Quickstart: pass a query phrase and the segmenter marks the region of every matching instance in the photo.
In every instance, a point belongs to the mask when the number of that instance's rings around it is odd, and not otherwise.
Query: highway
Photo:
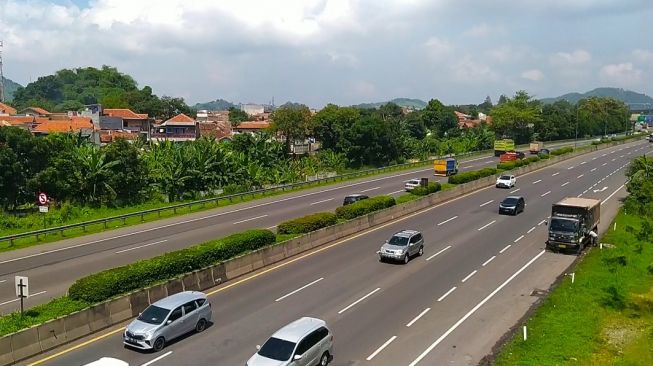
[[[25,301],[26,308],[48,301],[52,298],[65,294],[70,285],[80,277],[106,269],[128,264],[137,261],[252,228],[272,228],[286,220],[321,211],[332,211],[341,205],[344,196],[354,193],[364,193],[370,195],[398,195],[404,193],[404,184],[408,179],[425,176],[433,180],[432,167],[424,167],[415,170],[391,173],[258,200],[105,232],[51,243],[0,254],[0,315],[16,311],[19,307],[14,288],[14,275],[29,276],[31,297]],[[498,159],[493,156],[485,155],[460,162],[461,171],[496,165]],[[572,144],[573,142],[549,144],[549,148]],[[444,177],[436,177],[440,181],[446,181]]]
[[[202,334],[193,334],[170,345],[158,355],[122,348],[119,326],[102,334],[98,340],[88,339],[77,342],[77,349],[64,348],[36,358],[24,364],[65,365],[82,365],[106,355],[128,361],[130,365],[243,365],[259,344],[280,327],[301,316],[315,316],[327,321],[334,333],[334,365],[474,365],[489,352],[502,335],[522,317],[533,302],[537,301],[538,290],[546,290],[576,257],[545,252],[546,227],[543,222],[549,216],[551,204],[568,195],[602,199],[602,213],[600,231],[604,231],[619,207],[619,198],[626,196],[624,171],[633,156],[653,153],[653,144],[639,141],[583,155],[537,171],[517,177],[517,187],[508,190],[489,187],[358,234],[301,256],[265,272],[252,274],[236,285],[224,284],[211,292],[215,323]],[[407,228],[422,231],[425,239],[425,255],[403,265],[379,262],[375,251],[394,232]],[[525,212],[517,216],[500,216],[497,212],[498,202],[510,193],[524,196],[527,204]]]

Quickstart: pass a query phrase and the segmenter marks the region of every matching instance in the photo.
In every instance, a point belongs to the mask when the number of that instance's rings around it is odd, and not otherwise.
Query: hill
[[[583,98],[594,97],[611,97],[622,101],[628,105],[633,109],[642,108],[642,106],[646,107],[648,104],[648,108],[653,108],[653,98],[650,97],[644,94],[618,88],[612,88],[605,87],[601,88],[597,88],[583,94],[579,93],[569,93],[558,97],[541,99],[541,102],[546,104],[553,103],[560,100],[566,100],[574,104]]]
[[[9,79],[5,78],[3,78],[4,82],[5,94],[5,100],[8,102],[12,102],[14,94],[18,88],[22,87],[21,85]]]
[[[354,107],[364,109],[375,109],[380,107],[385,104],[390,103],[394,103],[402,107],[411,107],[417,109],[422,109],[426,107],[427,103],[419,99],[401,98],[396,98],[390,101],[382,102],[368,103],[364,103],[351,106]]]
[[[227,110],[232,107],[236,107],[238,106],[223,99],[217,99],[214,101],[203,103],[198,103],[193,106],[193,109],[198,110],[205,110],[214,111]]]

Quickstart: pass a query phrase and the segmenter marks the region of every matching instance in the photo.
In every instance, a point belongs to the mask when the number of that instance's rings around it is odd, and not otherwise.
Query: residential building
[[[53,120],[49,119],[37,119],[31,129],[32,133],[37,136],[41,135],[45,135],[53,133],[81,133],[83,137],[92,138],[96,129],[90,118],[84,117],[72,117],[68,119],[57,119]]]
[[[6,116],[15,115],[17,112],[18,111],[14,108],[8,105],[1,102],[0,103],[0,116]]]
[[[198,124],[196,120],[184,114],[180,114],[161,123],[153,125],[150,134],[151,141],[156,142],[168,140],[169,141],[193,141],[197,139],[199,135]]]
[[[48,117],[52,114],[50,112],[42,108],[38,107],[30,107],[20,111],[21,116],[22,115],[30,115],[36,117]]]
[[[248,133],[254,133],[262,131],[270,127],[270,123],[266,121],[245,121],[240,123],[235,127],[233,127],[233,134]]]
[[[491,124],[491,116],[488,116],[482,113],[479,113],[478,118],[475,119],[470,115],[456,111],[455,112],[456,116],[458,119],[458,126],[460,129],[467,128],[473,128],[479,125],[484,123]]]
[[[252,116],[265,113],[265,108],[263,105],[255,104],[241,104],[240,109],[249,115]]]

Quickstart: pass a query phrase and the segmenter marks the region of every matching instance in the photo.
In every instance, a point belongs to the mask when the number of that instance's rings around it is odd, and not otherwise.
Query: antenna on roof
[[[3,71],[2,64],[3,66],[2,58],[2,54],[3,42],[4,41],[0,40],[0,102],[4,102],[5,100],[5,95],[4,80]]]

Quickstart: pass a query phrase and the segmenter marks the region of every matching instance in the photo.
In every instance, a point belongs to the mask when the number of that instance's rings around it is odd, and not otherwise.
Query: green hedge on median
[[[455,175],[449,177],[448,183],[453,184],[460,184],[470,182],[481,178],[490,176],[495,175],[498,171],[494,168],[485,168],[483,169],[470,171],[459,173]]]
[[[427,187],[417,187],[411,190],[410,193],[414,195],[420,196],[424,196],[437,192],[441,190],[441,186],[439,182],[429,182]]]
[[[394,198],[389,196],[378,196],[359,201],[349,205],[338,207],[336,210],[336,215],[338,219],[350,220],[382,209],[394,206],[396,202]]]
[[[556,156],[565,154],[570,153],[574,151],[574,149],[575,148],[567,146],[569,147],[564,147],[556,149],[551,151],[550,154]]]
[[[277,234],[303,234],[336,224],[337,222],[337,218],[335,214],[330,212],[321,212],[285,221],[277,226]]]
[[[103,271],[87,276],[76,281],[69,289],[69,297],[74,300],[96,303],[135,290],[217,263],[247,252],[275,243],[276,239],[275,234],[268,230],[250,230],[244,232],[231,235],[227,237],[165,254],[149,259],[136,262],[132,264]]]

